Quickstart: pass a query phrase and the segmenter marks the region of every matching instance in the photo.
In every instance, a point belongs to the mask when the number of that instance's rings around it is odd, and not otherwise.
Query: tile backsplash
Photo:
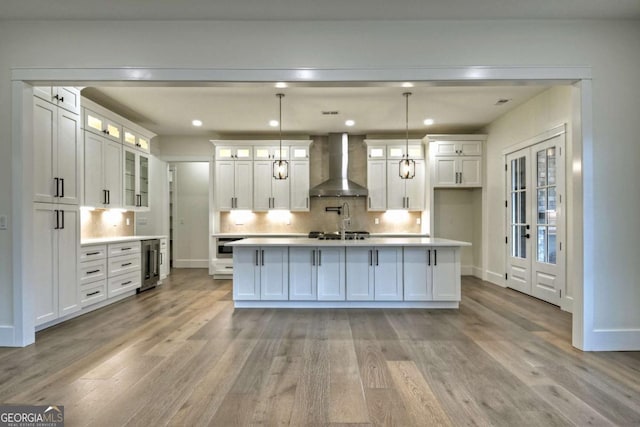
[[[83,239],[90,238],[115,237],[128,236],[134,235],[134,224],[135,216],[134,212],[121,212],[109,210],[97,210],[91,211],[85,210],[81,210],[81,235]]]

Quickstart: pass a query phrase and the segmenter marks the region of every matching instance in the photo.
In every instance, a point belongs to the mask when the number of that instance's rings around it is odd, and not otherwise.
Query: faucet
[[[348,202],[344,202],[341,207],[342,213],[342,218],[340,230],[341,234],[341,240],[345,240],[346,238],[346,230],[350,224],[350,208]]]

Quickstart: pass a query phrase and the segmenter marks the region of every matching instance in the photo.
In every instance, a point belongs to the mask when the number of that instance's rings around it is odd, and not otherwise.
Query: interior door
[[[561,293],[565,286],[565,272],[562,246],[565,216],[562,199],[564,191],[564,135],[560,135],[528,148],[518,151],[507,156],[507,170],[508,184],[507,189],[508,225],[507,286],[536,297],[556,305],[560,305]]]

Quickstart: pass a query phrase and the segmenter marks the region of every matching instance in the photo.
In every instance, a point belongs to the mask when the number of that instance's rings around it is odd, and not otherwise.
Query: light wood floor
[[[232,309],[230,281],[212,281],[203,270],[173,270],[171,277],[162,287],[38,333],[35,345],[22,349],[0,349],[0,403],[64,404],[67,425],[135,426],[258,425],[460,425],[550,426],[555,425],[640,425],[640,353],[583,353],[570,346],[571,316],[544,302],[471,278],[463,278],[463,297],[460,310],[300,310]]]

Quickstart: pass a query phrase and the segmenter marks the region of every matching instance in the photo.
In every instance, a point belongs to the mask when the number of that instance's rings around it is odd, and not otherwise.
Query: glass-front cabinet
[[[149,138],[143,136],[129,129],[125,128],[123,129],[124,135],[123,142],[125,146],[134,147],[139,150],[149,154],[150,151],[150,142]]]
[[[149,159],[147,155],[125,147],[124,152],[124,200],[125,208],[130,210],[143,211],[149,209]]]

